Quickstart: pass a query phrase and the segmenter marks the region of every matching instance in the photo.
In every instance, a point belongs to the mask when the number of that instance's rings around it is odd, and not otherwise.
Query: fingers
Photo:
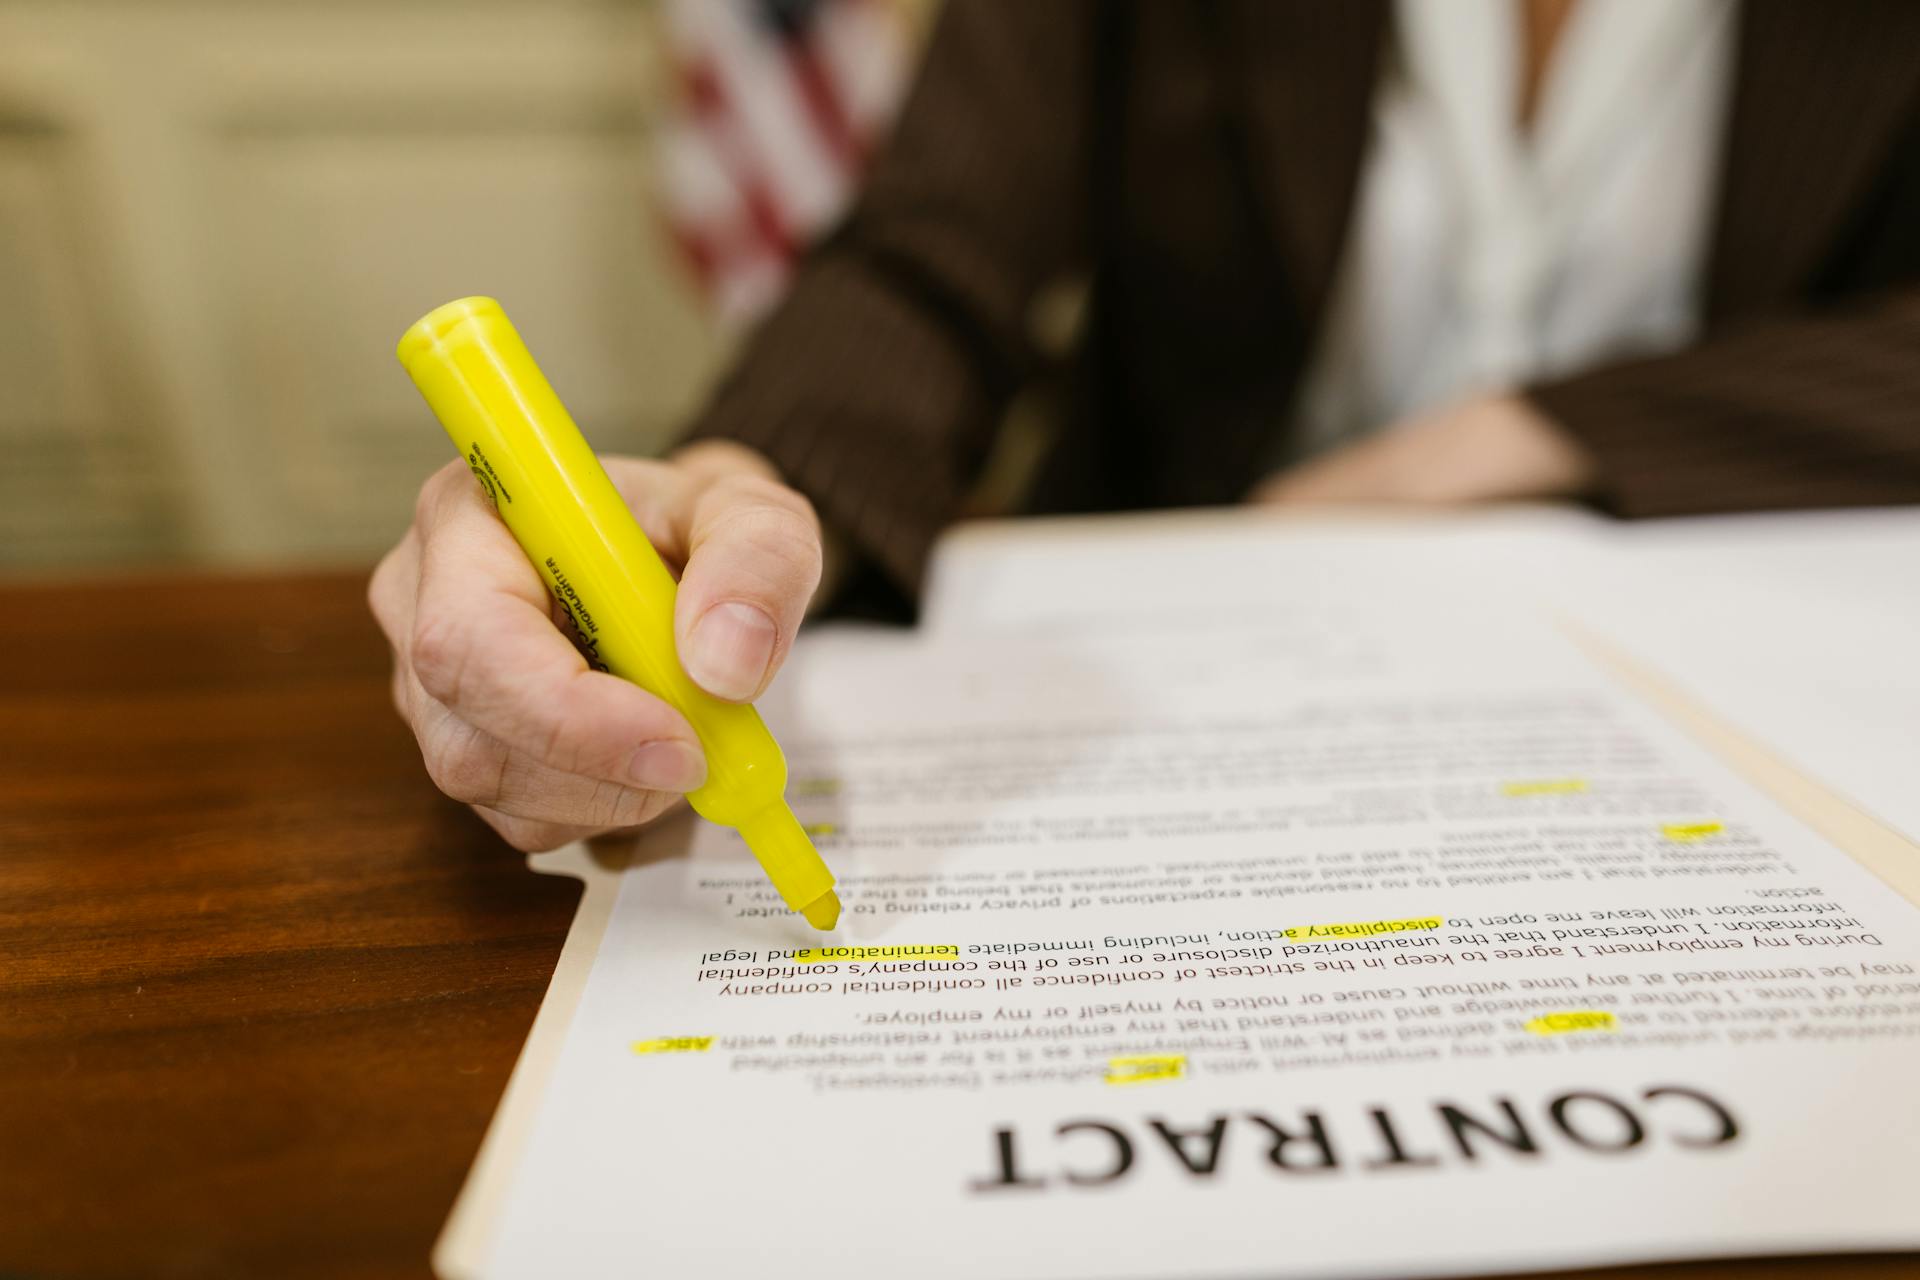
[[[453,462],[422,488],[412,528],[377,567],[368,584],[369,606],[395,652],[392,698],[413,730],[435,785],[471,806],[512,844],[527,850],[551,848],[596,832],[648,823],[705,781],[706,765],[697,735],[677,711],[634,684],[592,669],[555,622],[546,582],[481,495],[464,465]],[[743,700],[759,695],[789,649],[821,570],[820,527],[805,499],[778,483],[769,464],[742,447],[703,447],[672,463],[608,458],[608,470],[665,559],[684,566],[676,616],[677,643],[690,676],[717,696]]]
[[[682,496],[679,525],[684,530],[687,556],[676,607],[676,646],[687,673],[712,695],[736,702],[758,697],[783,662],[820,579],[822,559],[820,525],[808,501],[796,492],[759,475],[734,473],[714,478]]]
[[[574,827],[583,833],[644,824],[673,806],[681,798],[676,786],[618,782],[554,770],[478,730],[445,707],[427,700],[416,712],[415,726],[430,777],[443,792],[468,804],[529,823]],[[513,842],[529,849],[517,836],[509,835]]]
[[[705,766],[696,735],[677,713],[629,683],[592,671],[552,622],[544,584],[461,466],[455,463],[431,479],[422,491],[413,528],[381,562],[368,584],[369,605],[395,651],[393,699],[417,737],[429,774],[444,792],[474,806],[508,841],[525,850],[549,848],[595,832],[644,824],[677,803],[680,794],[704,781]]]
[[[690,509],[690,491],[706,481],[702,475],[675,462],[609,456],[601,459],[606,472],[656,551],[677,575],[687,559],[685,516]]]
[[[822,574],[822,532],[807,499],[781,483],[772,465],[748,448],[714,440],[688,447],[668,463],[607,459],[609,473],[657,550],[670,563],[683,566],[676,608],[676,649],[688,674],[709,693],[733,701],[749,701],[763,692],[787,653]]]
[[[686,791],[704,782],[705,766],[697,736],[678,712],[632,683],[592,669],[553,623],[545,587],[519,547],[470,483],[444,491],[423,508],[419,579],[406,659],[423,693],[467,726],[500,744],[508,754],[556,775],[573,775],[627,787]],[[474,803],[493,804],[462,774],[460,794]],[[416,731],[427,744],[426,727],[416,721]]]
[[[410,527],[400,542],[380,560],[368,582],[368,603],[372,614],[391,644],[396,645],[411,631],[413,599],[418,582],[419,542],[416,530]]]

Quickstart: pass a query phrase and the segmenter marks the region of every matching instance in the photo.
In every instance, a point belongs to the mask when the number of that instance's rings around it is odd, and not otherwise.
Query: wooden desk
[[[571,882],[537,876],[479,823],[433,790],[386,698],[386,650],[365,613],[360,577],[202,578],[0,590],[0,1243],[0,1276],[419,1276],[536,1010],[579,894]],[[1860,1258],[1704,1264],[1601,1273],[1692,1280],[1740,1276],[1920,1277],[1920,1258]]]
[[[0,592],[0,1149],[0,1274],[80,1276],[425,1276],[428,1247],[449,1209],[537,1008],[579,895],[576,883],[529,874],[520,856],[426,782],[413,743],[387,703],[387,656],[355,578],[199,579]]]

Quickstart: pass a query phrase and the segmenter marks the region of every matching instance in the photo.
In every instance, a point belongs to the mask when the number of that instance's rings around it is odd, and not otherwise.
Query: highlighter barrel
[[[786,765],[779,747],[752,706],[714,699],[687,676],[674,648],[675,582],[497,302],[477,296],[442,305],[407,329],[396,353],[492,503],[570,620],[591,665],[634,682],[679,710],[699,735],[708,761],[708,781],[688,797],[695,811],[711,821],[738,829],[790,909],[803,914],[816,928],[831,929],[840,912],[833,877],[785,801]]]

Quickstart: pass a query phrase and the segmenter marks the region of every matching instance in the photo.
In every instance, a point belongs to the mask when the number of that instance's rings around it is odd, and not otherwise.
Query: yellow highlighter
[[[787,905],[820,931],[834,928],[841,910],[832,875],[785,801],[786,767],[780,748],[753,707],[715,699],[689,679],[673,645],[676,584],[495,299],[474,296],[440,306],[406,330],[396,352],[507,526],[572,621],[593,666],[630,680],[675,707],[695,729],[705,750],[709,778],[688,800],[700,816],[738,830]]]

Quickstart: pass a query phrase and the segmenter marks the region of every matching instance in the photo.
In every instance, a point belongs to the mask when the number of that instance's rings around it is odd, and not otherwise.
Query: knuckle
[[[803,513],[790,507],[742,504],[726,509],[716,516],[711,533],[725,540],[736,552],[754,560],[769,579],[783,586],[800,582],[810,588],[820,575],[822,551],[817,525],[809,512]]]
[[[671,463],[659,459],[613,454],[600,454],[600,460],[617,487],[622,489],[649,490],[677,485],[683,480],[682,470]]]
[[[501,787],[506,765],[504,749],[481,743],[471,731],[465,731],[431,746],[423,752],[428,774],[436,787],[451,798],[472,805],[493,805],[501,799]]]
[[[426,614],[417,619],[410,639],[409,658],[415,677],[426,692],[438,701],[451,705],[458,701],[464,671],[470,651],[468,639],[455,621],[436,614]]]
[[[779,481],[761,476],[746,474],[731,474],[715,480],[710,491],[711,500],[724,508],[741,507],[761,507],[789,514],[802,523],[810,526],[818,524],[811,503],[804,495]]]
[[[679,497],[669,489],[658,485],[643,487],[623,485],[621,490],[623,499],[639,524],[662,555],[671,558],[680,554],[681,537],[673,519]]]
[[[559,774],[610,781],[623,777],[627,754],[634,748],[634,740],[610,740],[605,732],[597,731],[587,717],[549,711],[542,713],[529,713],[516,718],[514,730],[505,737],[530,760]],[[551,706],[582,706],[583,702],[557,690],[545,695]],[[648,736],[648,724],[642,723],[636,730],[638,739]],[[577,680],[586,674],[583,670],[572,678]]]
[[[464,460],[456,459],[444,465],[430,475],[422,485],[415,502],[414,517],[415,527],[423,529],[429,528],[435,523],[438,511],[447,497],[465,477],[467,470]]]
[[[414,536],[411,529],[406,536],[383,556],[368,579],[366,589],[366,602],[372,615],[391,645],[397,648],[408,628],[407,620],[410,602],[406,566],[414,561]]]
[[[620,825],[638,826],[653,822],[673,810],[683,802],[684,797],[676,793],[659,791],[648,791],[640,794],[643,798],[636,815]]]
[[[389,632],[389,602],[393,596],[394,558],[396,552],[390,550],[376,565],[366,584],[365,599],[369,610],[384,632]]]
[[[673,794],[646,790],[610,783],[603,783],[596,787],[582,822],[598,829],[609,829],[639,826],[650,822],[671,807],[676,798]]]
[[[535,757],[543,764],[562,773],[575,774],[587,773],[589,763],[573,728],[564,717],[557,717],[546,725]]]
[[[430,529],[434,522],[434,514],[438,506],[443,486],[444,466],[426,478],[416,496],[413,514],[413,526],[419,530]]]

